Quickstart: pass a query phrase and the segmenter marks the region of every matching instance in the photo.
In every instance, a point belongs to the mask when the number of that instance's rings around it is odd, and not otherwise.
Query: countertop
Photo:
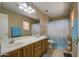
[[[47,38],[47,36],[42,36],[38,37],[30,36],[27,37],[26,35],[25,37],[13,38],[12,38],[13,40],[14,38],[15,42],[11,44],[2,44],[1,47],[1,54],[0,55],[5,55],[5,54],[15,50],[23,47],[33,43],[37,41],[42,40],[45,38]],[[17,40],[18,38],[20,40]],[[15,39],[16,39],[16,40],[15,40]]]

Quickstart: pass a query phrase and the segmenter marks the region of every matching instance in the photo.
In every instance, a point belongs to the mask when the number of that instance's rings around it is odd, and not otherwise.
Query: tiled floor
[[[56,49],[50,48],[52,49],[48,49],[48,51],[42,56],[45,57],[64,57],[63,52],[64,51],[60,49]]]
[[[53,57],[64,57],[63,52],[64,51],[60,49],[56,49],[52,52],[54,53],[50,56]]]
[[[63,48],[65,49],[58,49],[51,47],[52,48],[49,47],[47,51],[43,56],[44,57],[64,57],[64,52],[68,53],[67,50],[68,49]]]

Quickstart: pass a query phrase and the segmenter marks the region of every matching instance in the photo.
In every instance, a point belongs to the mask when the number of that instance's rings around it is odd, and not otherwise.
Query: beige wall
[[[37,13],[40,19],[40,34],[42,35],[47,34],[47,28],[48,16],[42,13],[37,10]]]
[[[23,31],[23,32],[22,36],[31,35],[31,30],[28,31],[23,29],[23,28],[22,24],[23,20],[30,22],[30,26],[32,23],[33,21],[34,23],[34,20],[28,17],[26,17],[16,13],[6,9],[3,7],[2,8],[1,12],[8,15],[9,24],[8,25],[9,29],[8,30],[9,34],[8,34],[10,38],[11,36],[11,27],[14,26],[20,26]]]
[[[39,19],[40,19],[40,33],[41,35],[46,34],[47,34],[47,28],[48,16],[42,12],[32,3],[29,4],[33,7],[35,8],[33,9],[35,9]]]
[[[79,2],[77,3],[78,5],[77,4],[78,9],[78,26],[79,24]],[[77,50],[78,54],[78,58],[79,56],[79,42],[78,45],[78,52]],[[78,41],[79,39],[79,25],[78,27]]]
[[[47,34],[47,29],[48,17],[47,15],[42,15],[44,16],[40,18],[40,22],[41,28],[41,34],[44,35],[42,34]]]
[[[78,15],[77,14],[77,3],[73,3],[71,9],[70,15],[70,19],[71,23],[70,24],[71,28],[70,32],[71,32],[73,28],[72,25],[75,19]],[[77,46],[78,48],[77,43],[78,42],[74,43],[76,42],[72,40],[72,54],[75,58],[77,55]]]
[[[0,3],[0,12],[1,10],[1,1]]]

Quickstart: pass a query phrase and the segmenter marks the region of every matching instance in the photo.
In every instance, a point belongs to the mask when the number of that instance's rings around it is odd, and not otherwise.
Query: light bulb
[[[30,14],[33,13],[29,11],[28,13]]]
[[[33,9],[29,6],[28,9],[31,10]]]
[[[24,11],[28,12],[27,8],[26,10],[25,8]]]
[[[25,3],[23,3],[22,6],[27,7],[27,4]]]
[[[24,9],[24,7],[23,6],[19,6],[19,9]]]
[[[33,8],[32,10],[33,14],[35,11]]]

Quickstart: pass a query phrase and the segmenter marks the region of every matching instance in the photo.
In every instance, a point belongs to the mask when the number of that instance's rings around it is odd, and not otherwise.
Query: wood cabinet
[[[41,56],[42,52],[41,54],[42,50],[41,47],[42,49],[41,41],[37,41],[39,42],[35,42],[34,45],[34,51],[33,49],[34,53],[34,56],[37,57]]]
[[[48,39],[46,37],[45,42],[45,48],[47,51],[48,47]]]
[[[23,48],[23,57],[33,57],[33,44],[31,44]]]
[[[42,53],[46,52],[45,51],[45,45],[46,47],[45,43],[45,39],[43,40],[42,41]]]
[[[34,47],[37,47],[41,45],[41,41],[38,41],[34,43]]]
[[[48,48],[48,41],[49,40],[45,39],[43,40],[42,41],[42,53],[44,53]]]
[[[41,50],[42,52],[41,46],[37,46],[39,47],[34,48],[34,57],[38,57],[42,55]]]
[[[22,57],[22,49],[18,49],[18,50],[13,51],[7,54],[8,57]]]
[[[10,57],[38,57],[42,56],[44,52],[48,49],[48,40],[47,39],[43,39],[43,40],[38,41],[34,43],[28,45],[24,47],[11,52],[7,54],[9,58]]]

